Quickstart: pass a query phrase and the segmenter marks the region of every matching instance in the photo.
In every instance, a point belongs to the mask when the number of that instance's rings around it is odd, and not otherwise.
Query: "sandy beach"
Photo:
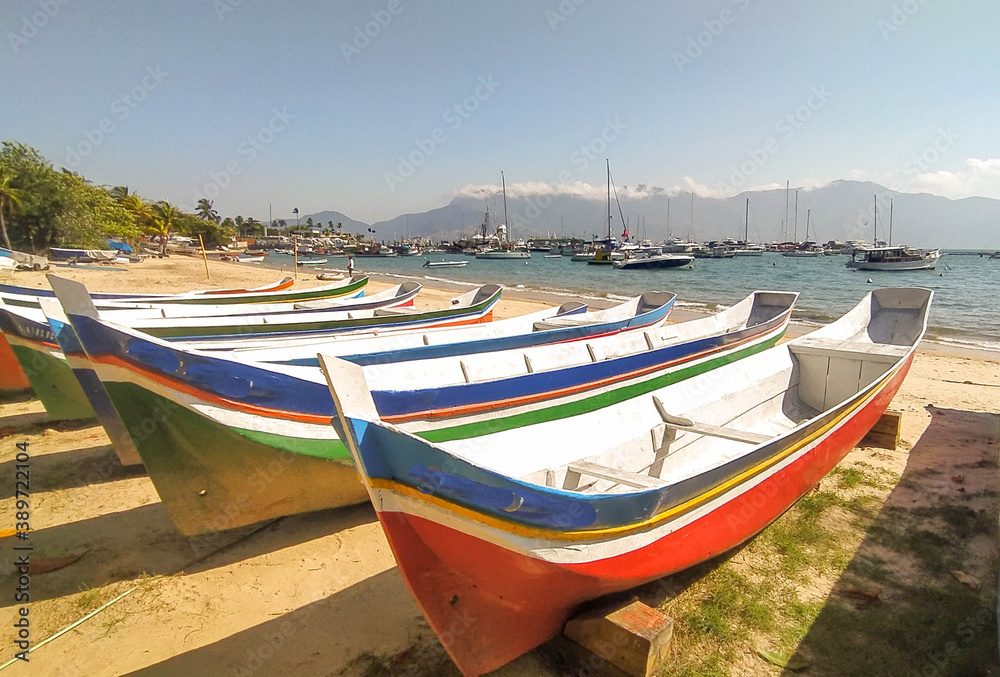
[[[9,675],[362,675],[371,657],[389,657],[392,674],[456,674],[401,579],[372,507],[366,505],[289,517],[228,532],[188,538],[177,533],[143,469],[120,466],[101,427],[94,422],[51,422],[29,392],[0,399],[0,458],[8,484],[0,490],[0,513],[9,529],[15,522],[14,469],[18,443],[26,443],[31,459],[31,509],[30,636],[33,647],[125,593],[121,599],[5,670]],[[928,343],[920,348],[910,373],[890,408],[903,413],[901,444],[893,451],[857,448],[843,464],[862,463],[884,468],[896,477],[932,477],[927,468],[940,470],[919,492],[898,482],[879,495],[883,505],[899,501],[956,501],[997,521],[997,433],[1000,404],[1000,354],[964,351]],[[210,261],[211,280],[207,280],[201,259],[151,259],[122,271],[58,268],[49,272],[85,282],[92,291],[163,292],[262,285],[283,276],[278,270]],[[14,625],[21,604],[16,602],[15,538],[3,539],[0,664],[14,657]],[[971,534],[973,556],[965,571],[981,582],[981,599],[996,601],[997,545],[995,534]],[[558,675],[546,650],[537,650],[496,672],[500,675]],[[506,291],[494,317],[500,319],[536,310],[545,300],[535,295]],[[443,307],[459,291],[425,288],[415,301],[418,308]],[[832,595],[839,580],[822,578],[808,594],[820,600]],[[15,284],[47,289],[44,273],[17,273]],[[781,674],[781,669],[748,657],[745,674]],[[326,284],[301,272],[296,286]],[[390,282],[372,279],[370,291],[387,288]],[[670,321],[689,319],[691,312],[675,311]]]

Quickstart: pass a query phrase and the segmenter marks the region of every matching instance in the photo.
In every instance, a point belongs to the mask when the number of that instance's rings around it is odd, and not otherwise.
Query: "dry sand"
[[[120,467],[101,427],[88,424],[49,423],[39,402],[25,394],[0,403],[0,458],[7,487],[0,488],[0,509],[5,527],[15,523],[14,476],[15,443],[28,442],[31,456],[31,559],[44,565],[59,557],[80,555],[80,559],[58,570],[30,575],[30,635],[33,646],[128,590],[132,593],[5,671],[11,675],[338,675],[361,655],[396,656],[393,673],[424,674],[441,656],[435,640],[403,583],[370,505],[284,518],[266,525],[190,539],[177,534],[144,472]],[[940,410],[996,415],[1000,398],[1000,355],[969,355],[922,349],[892,408],[905,412],[900,449],[892,453],[852,452],[901,473],[908,463],[908,452],[919,444],[922,457],[947,468],[959,447],[993,445],[971,451],[996,459],[996,438],[925,439],[924,433]],[[125,272],[59,269],[58,274],[84,281],[94,290],[169,292],[195,288],[260,285],[281,276],[279,271],[211,261],[212,281],[206,282],[201,260],[149,260]],[[13,570],[15,539],[6,538],[0,563],[0,663],[14,657],[17,573]],[[536,654],[528,654],[500,671],[499,675],[554,674]],[[537,308],[537,300],[504,298],[496,313],[498,319]],[[418,307],[439,307],[454,291],[427,290],[419,296]],[[985,548],[980,576],[995,576],[996,543]],[[41,273],[18,273],[18,285],[47,287]],[[301,273],[299,284],[322,284]],[[363,660],[348,671],[360,674]],[[814,593],[826,597],[829,588]]]

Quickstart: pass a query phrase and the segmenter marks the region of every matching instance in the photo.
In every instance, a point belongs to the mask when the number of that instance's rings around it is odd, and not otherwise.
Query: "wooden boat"
[[[118,255],[117,250],[100,250],[86,249],[64,248],[50,248],[49,253],[52,259],[84,262],[113,261]]]
[[[337,333],[387,331],[490,322],[493,308],[500,296],[500,287],[489,285],[459,297],[451,307],[440,310],[417,312],[405,307],[385,307],[386,301],[376,302],[376,306],[351,310],[307,309],[278,314],[147,319],[129,319],[130,325],[151,336],[160,335],[176,340],[194,334],[204,343],[221,347],[232,347],[223,340],[233,336],[237,345],[245,344],[248,334],[260,337],[265,336],[285,344],[293,336],[322,337]],[[12,364],[19,365],[52,419],[78,419],[95,417],[85,395],[75,384],[71,371],[46,320],[35,309],[6,307],[0,303],[0,330],[11,348]],[[51,276],[51,284],[73,298],[86,297],[88,307],[93,307],[83,284]],[[420,287],[417,283],[409,282],[402,285],[405,306]],[[8,365],[0,363],[0,369],[7,369]]]
[[[139,430],[154,412],[169,412],[170,424],[133,435],[134,442],[167,510],[180,530],[188,534],[228,528],[293,513],[321,509],[367,500],[344,446],[328,424],[336,411],[315,356],[319,349],[336,352],[375,371],[394,361],[428,361],[438,356],[483,354],[496,347],[538,345],[575,340],[660,324],[673,304],[673,295],[652,293],[604,311],[585,313],[586,306],[575,302],[498,323],[504,331],[488,326],[432,330],[356,339],[345,338],[300,350],[244,351],[234,355],[188,350],[79,313],[72,297],[63,299],[94,369],[129,431]],[[238,501],[240,508],[236,513],[226,509],[248,491],[248,476],[269,468],[280,476]],[[171,359],[185,366],[179,370],[168,370]],[[190,491],[195,486],[208,489],[204,495]],[[241,394],[239,383],[254,385]]]
[[[877,220],[878,215],[877,196],[874,202],[874,222],[873,227],[875,235],[873,241],[876,245],[872,247],[855,247],[851,253],[851,260],[845,263],[846,267],[858,270],[873,271],[901,272],[921,270],[934,270],[941,256],[940,249],[928,250],[921,250],[906,246],[892,246],[892,199],[890,202],[889,245],[879,247]],[[859,253],[863,255],[859,261],[856,257]]]
[[[251,289],[198,290],[181,294],[144,295],[94,292],[92,296],[101,308],[128,307],[127,303],[134,307],[147,307],[176,304],[193,305],[208,303],[215,304],[229,304],[308,301],[322,299],[347,298],[362,294],[368,281],[367,276],[357,276],[339,283],[292,292],[287,290],[293,283],[293,277],[286,277],[275,283]],[[4,335],[0,331],[0,391],[26,388],[31,386],[30,381],[19,365]],[[54,291],[0,284],[0,296],[6,305],[38,308],[40,297],[54,297]]]
[[[129,433],[124,422],[113,405],[84,351],[58,300],[51,298],[42,298],[41,308],[47,318],[49,325],[82,394],[86,399],[91,411],[105,430],[120,463],[124,466],[142,465],[141,458]]]
[[[933,270],[936,266],[941,256],[940,250],[920,250],[903,246],[874,247],[855,251],[863,255],[859,261],[854,255],[845,265],[849,268],[868,271],[889,271],[898,272],[902,271]]]
[[[463,439],[460,444],[436,444],[383,420],[362,369],[343,360],[322,358],[339,414],[336,424],[350,447],[407,585],[455,663],[466,676],[492,671],[557,634],[573,609],[586,600],[651,581],[713,557],[751,538],[814,486],[858,442],[882,414],[903,381],[925,327],[933,292],[920,289],[879,289],[839,320],[809,335],[703,374],[696,386],[680,382],[564,420],[544,422]]]
[[[49,268],[49,263],[47,258],[43,256],[39,256],[0,247],[0,258],[10,260],[18,267],[38,271]]]
[[[301,302],[357,295],[363,292],[368,282],[368,276],[359,275],[330,284],[293,291],[289,290],[292,278],[287,278],[279,284],[255,289],[235,289],[195,291],[178,294],[150,295],[105,293],[95,292],[90,295],[100,304],[113,309],[117,303],[140,304],[248,304]],[[37,297],[55,297],[53,290],[36,289],[0,284],[0,290],[7,304],[37,307]]]

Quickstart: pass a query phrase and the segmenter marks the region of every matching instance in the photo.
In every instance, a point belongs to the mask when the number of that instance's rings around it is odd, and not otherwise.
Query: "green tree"
[[[4,246],[10,250],[11,246],[4,219],[5,212],[13,213],[16,210],[20,210],[23,202],[23,194],[21,190],[12,186],[11,181],[12,177],[7,173],[4,167],[0,166],[0,235],[2,235]]]
[[[206,198],[202,198],[198,201],[197,208],[197,217],[203,220],[214,223],[220,223],[220,217],[217,211],[213,207],[213,202]]]
[[[161,254],[166,254],[168,239],[171,231],[175,226],[180,217],[180,211],[168,202],[162,201],[155,205],[153,209],[154,217],[148,227],[150,233],[160,238]]]

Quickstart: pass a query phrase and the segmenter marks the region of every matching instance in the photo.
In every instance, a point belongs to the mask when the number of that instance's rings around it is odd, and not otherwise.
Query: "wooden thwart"
[[[585,461],[577,461],[567,465],[567,488],[575,488],[579,483],[580,476],[584,475],[616,482],[623,485],[641,489],[661,487],[665,483],[661,480],[645,475]]]
[[[567,622],[564,633],[567,637],[626,673],[638,677],[646,677],[657,673],[668,656],[672,635],[673,621],[658,611],[639,601],[634,601],[624,606],[617,604],[582,614]]]
[[[666,425],[683,432],[692,432],[698,434],[715,437],[756,445],[771,440],[771,436],[726,427],[694,422],[688,419],[669,414],[660,400],[654,395],[653,399],[654,405]]]

